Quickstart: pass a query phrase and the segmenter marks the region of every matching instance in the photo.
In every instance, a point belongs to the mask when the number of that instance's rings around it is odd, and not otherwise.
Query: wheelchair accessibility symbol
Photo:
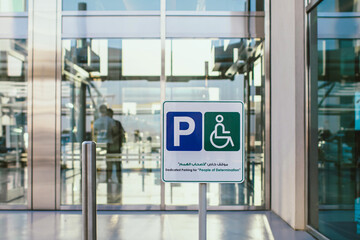
[[[210,141],[212,145],[216,148],[221,149],[225,147],[230,143],[233,148],[234,144],[231,136],[230,136],[226,134],[230,134],[230,131],[226,131],[225,128],[224,124],[222,123],[224,119],[225,118],[221,115],[217,115],[216,117],[216,121],[217,123],[214,130],[211,134],[210,137]],[[220,139],[225,139],[226,141],[224,144],[220,145],[214,143],[214,138],[215,140]],[[218,135],[219,131],[221,135]],[[221,130],[221,131],[218,130],[222,129]]]
[[[205,129],[204,140],[204,147],[206,151],[238,151],[240,148],[240,116],[238,112],[206,112],[204,120]]]

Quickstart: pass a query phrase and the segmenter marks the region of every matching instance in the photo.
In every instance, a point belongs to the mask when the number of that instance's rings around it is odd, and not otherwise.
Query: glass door
[[[242,184],[209,184],[208,200],[211,209],[265,209],[265,144],[265,66],[264,15],[263,11],[264,1],[229,1],[224,3],[220,17],[217,6],[222,4],[194,0],[187,3],[163,0],[146,2],[142,0],[137,1],[133,4],[113,5],[90,0],[82,3],[63,2],[62,23],[62,58],[61,101],[61,127],[56,131],[61,134],[60,187],[60,209],[75,209],[80,207],[81,199],[80,143],[84,140],[93,140],[97,142],[97,199],[101,209],[161,210],[184,209],[197,209],[198,184],[164,184],[160,177],[160,114],[162,100],[244,100],[246,110],[246,182]],[[237,10],[250,12],[230,12],[236,4]],[[194,5],[198,13],[194,15]]]
[[[29,166],[27,157],[28,149],[28,126],[27,122],[28,86],[26,75],[27,53],[27,40],[2,39],[0,42],[0,208],[4,207],[10,209],[17,205],[21,208],[26,208],[28,201],[28,166]]]
[[[73,39],[63,41],[63,47],[61,140],[61,205],[81,205],[81,176],[80,143],[85,140],[97,141],[97,197],[99,205],[116,205],[120,208],[129,208],[133,205],[138,206],[153,206],[156,210],[161,202],[160,157],[160,99],[161,91],[166,91],[166,100],[241,100],[245,102],[246,116],[246,181],[242,184],[209,184],[209,206],[239,206],[244,205],[262,207],[264,203],[264,109],[263,39],[167,39],[166,44],[167,61],[165,65],[167,78],[166,88],[161,90],[159,81],[160,69],[160,41],[155,39]],[[197,184],[183,183],[165,183],[165,203],[168,209],[186,208],[197,204],[198,192]]]
[[[241,100],[245,103],[246,115],[246,164],[246,181],[241,184],[222,184],[210,183],[208,189],[208,196],[209,206],[238,206],[242,205],[255,206],[263,206],[264,202],[264,112],[264,76],[263,69],[264,65],[263,46],[263,39],[167,39],[166,44],[166,100],[201,101]],[[196,183],[166,183],[166,204],[168,209],[177,209],[177,206],[198,205],[198,188]]]
[[[72,39],[63,41],[62,99],[61,136],[61,205],[76,205],[81,204],[81,176],[80,145],[83,140],[92,140],[97,142],[97,200],[100,205],[160,205],[160,86],[159,82],[160,66],[160,41],[155,39]]]

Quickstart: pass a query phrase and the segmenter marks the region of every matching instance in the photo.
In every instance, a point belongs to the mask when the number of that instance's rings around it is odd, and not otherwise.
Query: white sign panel
[[[244,104],[240,101],[217,101],[213,102],[209,101],[195,101],[191,102],[187,101],[166,101],[163,105],[162,178],[163,182],[242,182],[244,179],[244,133],[243,129],[244,123]]]

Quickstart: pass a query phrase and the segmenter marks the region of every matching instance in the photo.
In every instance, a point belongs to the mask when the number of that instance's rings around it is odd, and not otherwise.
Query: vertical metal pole
[[[3,130],[2,117],[2,100],[0,97],[0,137],[4,136],[3,135],[3,131],[2,128]]]
[[[82,205],[83,227],[83,240],[96,240],[97,229],[96,218],[96,144],[91,141],[86,141],[82,143]]]
[[[160,29],[161,51],[161,65],[160,86],[160,92],[161,90],[160,99],[161,103],[165,102],[166,96],[166,81],[165,62],[166,40],[166,0],[161,0],[160,3],[161,3],[160,20]],[[161,197],[160,208],[161,210],[165,210],[165,184],[162,180],[160,184],[161,188]],[[161,119],[161,123],[160,130],[162,134],[163,128],[163,123]],[[160,117],[161,115],[162,117],[162,111],[161,113]],[[162,138],[161,141],[162,143]]]
[[[264,147],[265,145],[264,152],[264,157],[263,161],[265,164],[265,179],[264,183],[265,185],[264,191],[265,203],[265,209],[270,211],[271,207],[271,147],[271,106],[270,102],[271,98],[271,82],[270,84],[271,72],[270,62],[271,58],[271,48],[270,50],[271,42],[271,34],[270,36],[271,24],[270,22],[271,18],[271,5],[270,0],[265,0],[265,50],[264,48],[265,54],[265,61],[264,65],[265,69],[265,107],[265,132]]]
[[[206,220],[207,202],[206,196],[207,188],[207,184],[205,183],[200,183],[199,186],[199,240],[206,240]]]

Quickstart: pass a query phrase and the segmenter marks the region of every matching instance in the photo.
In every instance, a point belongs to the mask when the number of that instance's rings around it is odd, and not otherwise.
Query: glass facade
[[[62,154],[61,169],[61,183],[62,205],[81,204],[81,173],[80,150],[81,143],[85,140],[92,140],[97,142],[97,184],[98,204],[121,204],[125,205],[160,204],[160,85],[159,81],[160,67],[160,40],[128,39],[77,39],[73,40],[63,40],[62,118],[61,125]]]
[[[264,11],[264,0],[224,0],[220,1],[216,0],[166,0],[167,10],[172,11],[240,11],[244,12],[249,11]]]
[[[265,105],[270,96],[265,94],[265,23],[264,0],[199,1],[164,1],[167,7],[163,11],[179,11],[175,13],[160,14],[160,0],[103,1],[97,0],[72,1],[61,0],[61,10],[56,2],[43,0],[5,0],[0,2],[0,12],[4,15],[0,20],[2,28],[0,46],[0,209],[41,209],[66,210],[79,209],[81,204],[81,143],[85,140],[97,141],[97,198],[100,209],[131,210],[193,210],[198,203],[198,184],[178,184],[162,183],[160,175],[161,103],[166,100],[241,100],[245,102],[246,125],[245,134],[246,161],[245,166],[246,181],[241,184],[209,184],[207,197],[210,208],[216,210],[232,210],[265,209],[270,200],[264,173],[269,170],[269,161],[265,160],[265,138],[266,134],[265,121],[269,121]],[[185,11],[222,11],[220,18],[211,14],[190,14]],[[247,12],[262,11],[258,14],[234,14],[230,12]],[[94,11],[87,15],[78,11]]]
[[[165,65],[167,81],[165,90],[160,88],[161,55],[160,40],[152,39],[75,39],[62,41],[63,47],[61,141],[61,205],[81,205],[81,176],[80,143],[85,140],[93,140],[97,142],[97,184],[98,204],[113,205],[160,205],[161,186],[160,173],[160,101],[161,91],[165,91],[166,100],[241,100],[245,102],[247,120],[246,133],[247,179],[244,184],[209,184],[208,203],[214,206],[235,205],[264,206],[264,72],[263,39],[167,39],[166,44],[166,61]],[[198,200],[198,184],[166,183],[165,188],[165,204],[169,206],[179,206],[196,205]]]
[[[327,3],[324,3],[320,4],[317,8],[317,10],[319,13],[324,12],[359,12],[360,10],[360,2],[356,0],[323,0]]]
[[[0,42],[0,206],[5,205],[27,205],[28,183],[28,164],[27,159],[28,145],[28,130],[27,119],[28,89],[26,73],[27,57],[27,44],[26,40],[18,40],[2,39]]]
[[[166,74],[167,78],[166,89],[166,100],[186,101],[207,100],[211,101],[232,100],[244,100],[246,112],[246,148],[247,164],[246,168],[247,176],[244,184],[209,184],[208,195],[209,204],[214,206],[227,205],[238,205],[263,206],[264,202],[264,119],[264,81],[264,74],[263,39],[221,39],[217,40],[205,39],[169,39],[166,43]],[[166,204],[174,205],[198,204],[197,184],[185,183],[166,183]]]
[[[264,11],[264,0],[225,0],[221,1],[213,0],[166,0],[166,10],[171,11],[239,11],[243,12],[250,11]],[[84,10],[93,11],[160,11],[160,0],[124,0],[120,1],[110,0],[105,1],[97,0],[63,0],[63,11],[70,11]]]
[[[62,7],[63,11],[75,11],[79,10],[98,11],[155,11],[160,11],[160,0],[105,0],[107,1],[99,0],[62,0],[63,7]]]
[[[331,239],[360,239],[360,204],[359,177],[360,111],[359,103],[360,99],[359,87],[360,75],[360,41],[354,37],[355,28],[343,18],[347,12],[356,12],[360,10],[358,1],[341,1],[323,0],[309,15],[309,60],[310,113],[309,187],[309,224]],[[360,19],[355,17],[348,20],[354,23],[359,23]],[[324,31],[324,25],[331,29],[334,25],[334,31]],[[331,12],[337,12],[336,18]]]

